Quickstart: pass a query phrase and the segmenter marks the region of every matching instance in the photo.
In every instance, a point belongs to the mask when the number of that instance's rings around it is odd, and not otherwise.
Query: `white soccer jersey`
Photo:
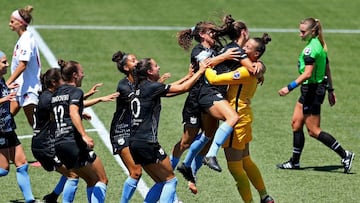
[[[41,72],[41,67],[40,56],[38,48],[32,33],[26,30],[20,37],[17,42],[14,48],[12,60],[11,65],[11,73],[13,73],[19,64],[20,61],[27,61],[27,65],[25,71],[14,81],[19,84],[19,88],[17,91],[17,96],[21,96],[25,94],[30,92],[38,95],[38,92],[41,88],[40,76]]]

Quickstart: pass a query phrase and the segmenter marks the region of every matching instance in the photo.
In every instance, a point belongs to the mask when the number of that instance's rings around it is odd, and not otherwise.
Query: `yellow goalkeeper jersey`
[[[232,107],[238,112],[250,108],[251,99],[252,99],[255,93],[257,86],[257,78],[249,73],[245,67],[240,67],[235,70],[230,72],[217,75],[215,70],[208,68],[205,73],[205,75],[209,83],[213,85],[229,85],[226,97]]]

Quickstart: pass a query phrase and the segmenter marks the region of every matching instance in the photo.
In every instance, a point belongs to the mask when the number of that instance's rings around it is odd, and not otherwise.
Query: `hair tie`
[[[21,17],[21,16],[18,10],[16,10],[12,12],[12,16],[26,26],[29,24]]]

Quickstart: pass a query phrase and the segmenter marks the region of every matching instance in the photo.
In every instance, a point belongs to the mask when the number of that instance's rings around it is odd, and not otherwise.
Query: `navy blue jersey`
[[[42,148],[51,147],[52,145],[50,140],[55,138],[54,137],[55,123],[52,116],[50,115],[52,114],[51,103],[52,95],[53,93],[48,90],[45,90],[40,94],[38,103],[35,109],[34,110],[34,134],[33,138],[32,147],[37,148]]]
[[[191,64],[193,64],[194,73],[195,71],[196,73],[199,69],[199,62],[200,62],[206,59],[206,58],[210,58],[216,56],[216,51],[213,49],[204,47],[202,44],[198,44],[192,49],[191,56]]]
[[[240,53],[240,57],[238,57],[238,60],[240,61],[232,60],[227,60],[215,66],[213,69],[216,70],[217,74],[220,74],[232,71],[236,69],[241,66],[241,60],[245,59],[248,57],[244,50],[236,43],[234,42],[232,42],[228,44],[219,52],[219,55],[227,51],[228,49],[233,48],[238,48],[238,50]],[[224,97],[226,96],[227,88],[228,90],[228,85],[216,85],[217,91],[219,91],[222,95]],[[205,85],[209,85],[208,81],[207,83],[206,81]]]
[[[110,136],[120,136],[125,138],[129,138],[131,134],[131,120],[132,116],[131,115],[130,102],[132,99],[134,95],[134,88],[132,83],[126,78],[125,78],[121,80],[120,80],[117,87],[117,92],[121,93],[120,94],[118,98],[117,96],[116,103],[116,110],[114,113],[111,125],[110,134]]]
[[[10,112],[10,101],[6,101],[2,103],[0,103],[0,131],[1,133],[10,132],[14,130],[15,130],[16,126],[12,116]],[[0,98],[1,98],[5,97],[10,94],[10,90],[6,84],[4,78],[1,78],[0,81]]]
[[[59,87],[54,93],[52,97],[51,103],[51,107],[53,111],[56,124],[56,129],[55,136],[57,144],[63,142],[70,141],[74,141],[74,137],[78,139],[80,135],[72,123],[69,110],[70,105],[77,105],[79,108],[79,114],[81,117],[83,110],[84,106],[83,101],[83,91],[79,88],[70,85],[64,84]]]
[[[48,90],[45,90],[40,94],[38,103],[35,109],[34,110],[34,131],[35,133],[42,129],[44,129],[48,127],[51,120],[50,115],[52,111],[51,106],[51,101],[52,95],[53,93]]]
[[[219,74],[232,71],[236,69],[241,66],[241,61],[249,57],[247,55],[245,52],[242,47],[240,47],[237,43],[233,42],[232,42],[228,44],[220,51],[219,55],[227,51],[228,49],[233,48],[238,48],[238,50],[240,53],[240,57],[236,58],[240,61],[231,60],[227,60],[221,63],[214,67],[214,71],[215,69],[217,72],[217,74]]]
[[[131,106],[133,118],[132,123],[132,139],[152,143],[158,143],[157,133],[158,135],[158,125],[160,117],[161,105],[161,97],[166,96],[170,88],[170,85],[144,80],[139,85],[135,92],[134,98],[131,102]]]

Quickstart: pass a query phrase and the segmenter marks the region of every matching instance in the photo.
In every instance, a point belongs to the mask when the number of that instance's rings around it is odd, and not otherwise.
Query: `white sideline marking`
[[[91,118],[90,122],[92,125],[96,130],[99,136],[102,140],[112,155],[112,147],[109,138],[109,133],[102,122],[100,120],[97,116],[92,109],[93,108],[87,107],[84,111],[90,114]],[[29,31],[31,31],[34,35],[38,44],[40,50],[48,62],[51,67],[58,67],[56,58],[44,41],[41,36],[36,30],[33,26],[28,26]],[[149,189],[143,179],[140,179],[137,186],[137,189],[142,196],[144,199]],[[114,156],[115,159],[121,167],[126,174],[129,175],[129,173],[127,169],[122,161],[118,155]],[[24,136],[20,136],[25,138],[30,137],[30,135],[26,135]]]
[[[174,26],[107,26],[87,25],[34,25],[33,27],[37,29],[63,30],[135,30],[139,31],[144,30],[144,31],[148,30],[167,31],[173,31],[186,29],[190,29],[190,27]],[[249,31],[254,32],[262,32],[283,33],[297,33],[300,31],[297,29],[275,28],[249,28]],[[360,29],[324,29],[325,34],[326,33],[330,33],[351,34],[360,34]]]

